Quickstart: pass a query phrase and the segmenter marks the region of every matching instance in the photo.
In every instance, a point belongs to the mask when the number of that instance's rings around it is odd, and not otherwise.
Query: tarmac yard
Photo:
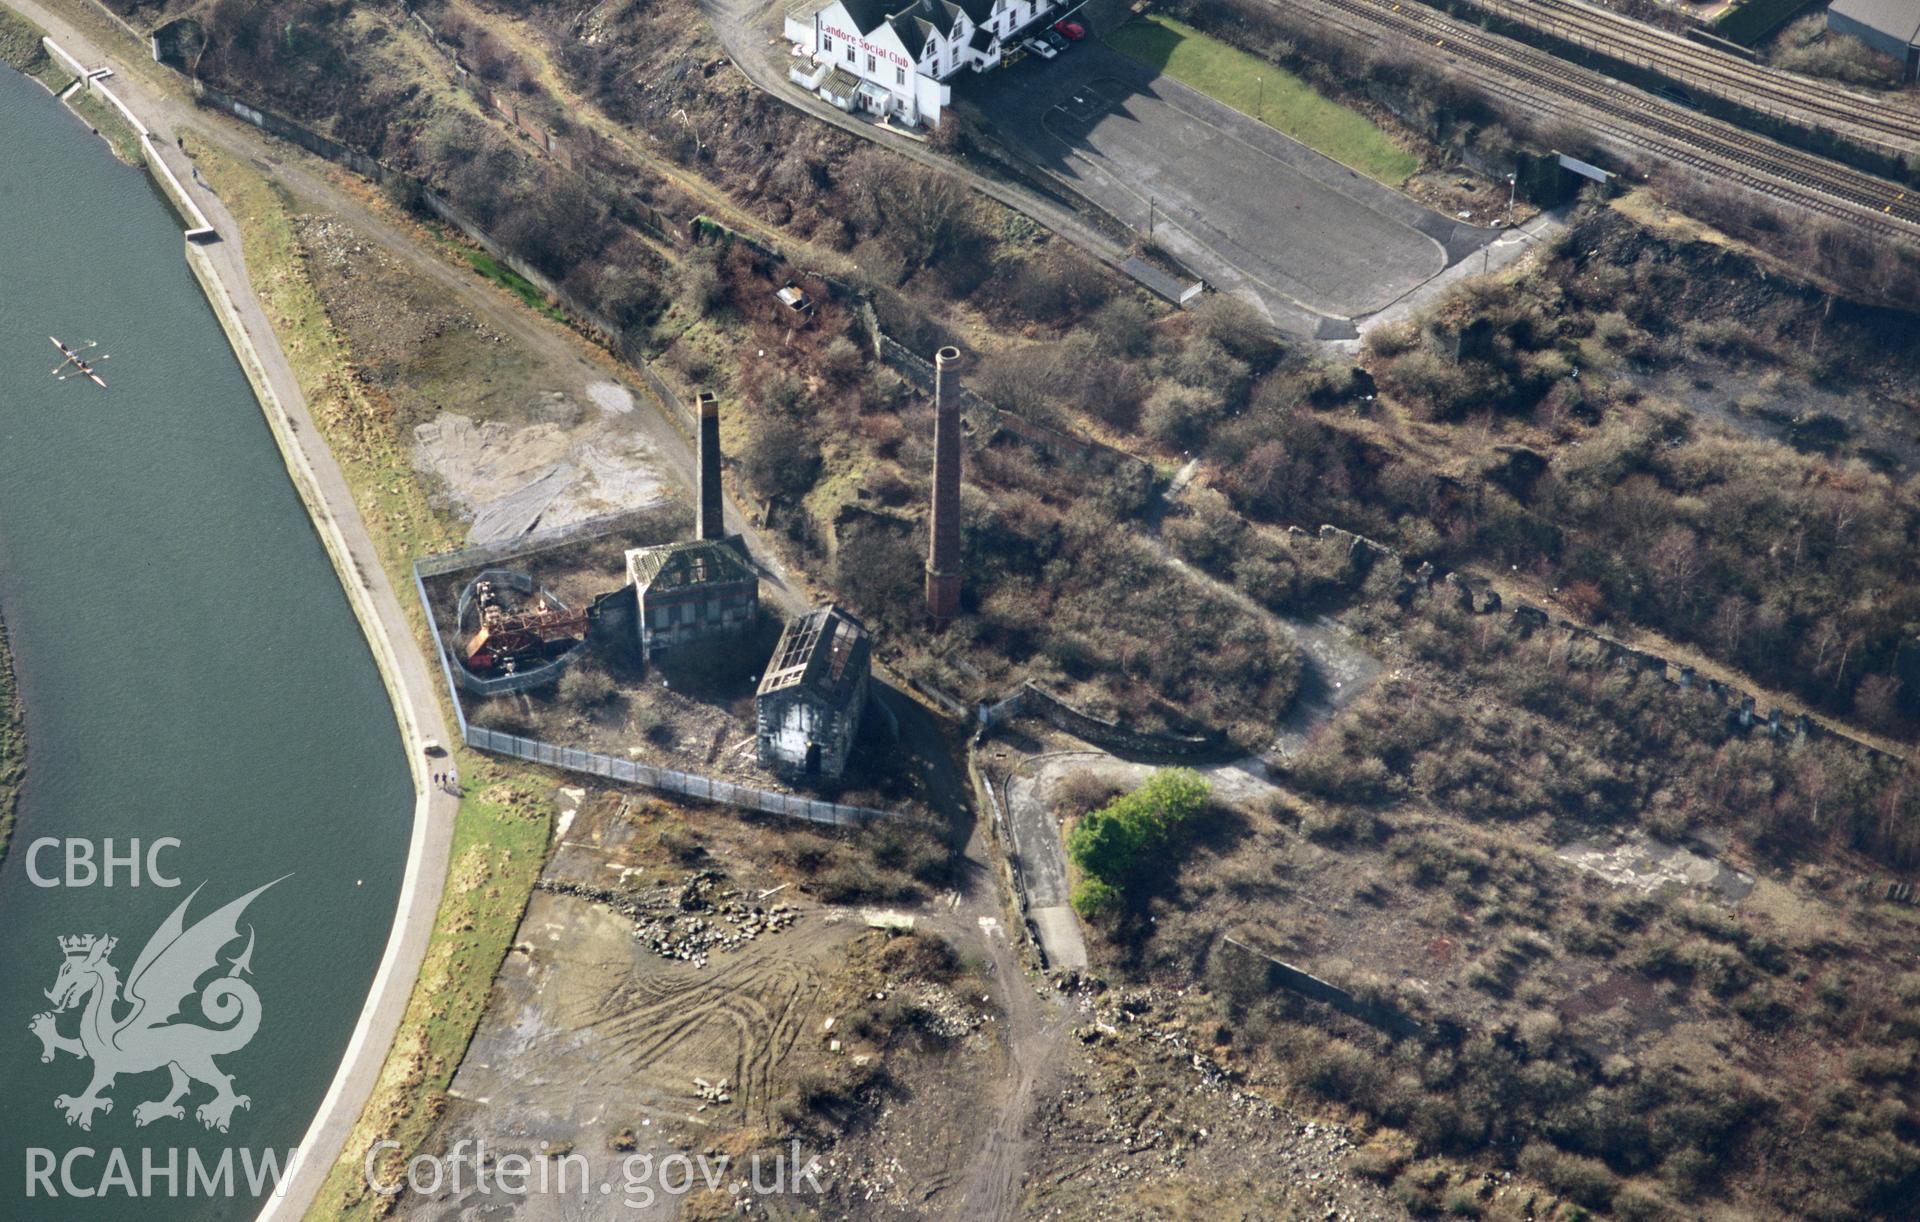
[[[1381,310],[1478,248],[1499,232],[1452,220],[1089,38],[1052,62],[1030,60],[963,87],[1000,136],[1028,158],[1144,236],[1151,220],[1154,239],[1218,289],[1252,294],[1264,304],[1278,325],[1294,333],[1339,339],[1351,333],[1351,320]]]

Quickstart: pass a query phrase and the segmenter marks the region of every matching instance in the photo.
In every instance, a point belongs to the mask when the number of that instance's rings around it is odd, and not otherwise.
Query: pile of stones
[[[764,933],[783,931],[799,919],[799,910],[786,902],[763,905],[736,889],[721,887],[724,876],[714,871],[701,871],[690,876],[678,887],[655,887],[645,892],[621,891],[573,882],[542,880],[541,889],[598,902],[634,921],[633,937],[656,955],[704,967],[713,951],[738,949]]]

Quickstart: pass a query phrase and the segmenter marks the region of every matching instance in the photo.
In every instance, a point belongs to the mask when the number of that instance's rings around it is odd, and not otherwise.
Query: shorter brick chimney
[[[721,478],[721,452],[717,397],[711,392],[703,390],[697,394],[698,430],[698,507],[697,538],[704,540],[721,540],[726,537]]]

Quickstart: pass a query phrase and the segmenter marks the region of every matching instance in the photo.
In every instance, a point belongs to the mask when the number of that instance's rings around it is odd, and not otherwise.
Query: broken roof
[[[827,603],[789,621],[783,631],[758,690],[760,696],[795,688],[805,688],[834,703],[849,701],[869,666],[871,645],[869,635],[860,621],[839,607]]]
[[[731,544],[715,540],[688,540],[679,542],[631,550],[627,554],[629,577],[636,586],[667,589],[734,581],[757,580],[757,576]]]

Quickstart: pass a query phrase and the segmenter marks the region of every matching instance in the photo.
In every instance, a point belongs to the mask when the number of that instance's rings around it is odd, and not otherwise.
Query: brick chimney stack
[[[947,378],[954,378],[957,393],[957,366],[962,354],[952,346],[940,348],[935,358],[935,459],[931,509],[930,541],[925,590],[928,611],[937,628],[946,626],[959,611],[961,580],[960,498],[961,471],[959,394],[948,393]]]
[[[723,540],[726,536],[724,521],[721,473],[721,452],[717,397],[711,392],[702,390],[697,395],[698,423],[698,508],[697,537],[702,540]]]

